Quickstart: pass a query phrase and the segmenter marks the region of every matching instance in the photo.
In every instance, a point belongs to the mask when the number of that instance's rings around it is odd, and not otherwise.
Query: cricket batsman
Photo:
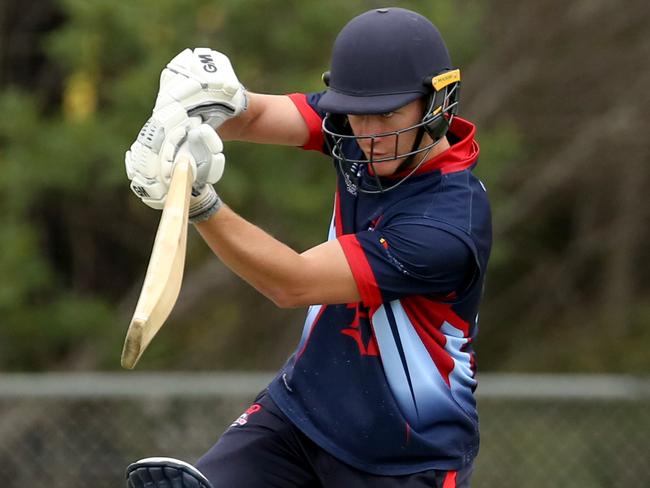
[[[280,307],[308,307],[303,332],[295,352],[250,407],[194,465],[171,458],[146,458],[126,468],[129,488],[182,487],[304,488],[309,487],[410,487],[467,488],[479,445],[479,427],[474,392],[477,384],[473,344],[491,243],[491,215],[485,188],[472,172],[480,155],[473,124],[458,116],[461,73],[452,63],[441,34],[427,18],[402,8],[381,8],[363,13],[345,25],[334,42],[330,69],[323,76],[324,92],[276,96],[245,92],[225,54],[204,48],[183,51],[164,68],[154,112],[125,158],[132,189],[148,205],[159,209],[164,202],[175,157],[180,150],[192,153],[195,177],[189,217],[202,237],[224,264]],[[335,195],[328,241],[299,254],[238,215],[221,200],[213,187],[224,171],[223,139],[285,145],[321,152],[334,162]]]

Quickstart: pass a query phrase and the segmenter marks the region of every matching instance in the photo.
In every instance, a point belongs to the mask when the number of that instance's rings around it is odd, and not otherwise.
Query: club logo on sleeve
[[[259,404],[256,403],[252,405],[234,421],[231,425],[231,427],[241,426],[245,425],[248,421],[250,416],[260,411],[263,407]]]

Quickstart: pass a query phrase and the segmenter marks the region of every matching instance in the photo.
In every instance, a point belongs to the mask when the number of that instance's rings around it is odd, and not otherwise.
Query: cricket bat
[[[144,282],[126,337],[121,358],[122,368],[133,369],[148,345],[167,319],[176,302],[180,291],[185,263],[188,221],[188,213],[193,175],[188,154],[181,154],[175,163],[168,193],[160,220]]]

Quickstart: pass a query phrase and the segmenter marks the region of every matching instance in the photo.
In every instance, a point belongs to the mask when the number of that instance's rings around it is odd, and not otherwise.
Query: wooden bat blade
[[[192,173],[189,156],[180,156],[174,167],[172,178],[155,239],[143,286],[126,337],[121,359],[122,368],[133,369],[144,351],[164,323],[174,306],[179,294],[182,281],[186,251],[189,202],[191,193]]]

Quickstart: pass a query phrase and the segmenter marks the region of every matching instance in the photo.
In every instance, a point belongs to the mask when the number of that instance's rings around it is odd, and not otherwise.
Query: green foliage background
[[[251,91],[281,93],[321,89],[320,75],[328,66],[330,47],[339,29],[352,17],[381,3],[372,1],[333,0],[326,2],[251,0],[145,0],[136,2],[99,0],[62,0],[48,3],[51,20],[33,28],[30,58],[20,60],[11,42],[0,47],[3,58],[0,91],[0,368],[12,370],[76,369],[116,369],[122,342],[144,273],[158,217],[129,193],[122,157],[151,111],[162,66],[183,48],[205,45],[228,53],[241,80]],[[214,261],[192,230],[185,286],[195,293],[181,298],[180,307],[144,359],[143,368],[277,368],[298,339],[303,311],[278,311],[218,265],[212,277],[200,271]],[[561,251],[569,244],[555,232],[563,224],[556,209],[523,224],[527,232],[499,234],[494,250],[483,317],[481,364],[489,368],[606,370],[611,363],[597,354],[611,354],[647,340],[648,311],[635,301],[625,329],[629,337],[612,351],[606,340],[588,345],[584,351],[589,360],[575,359],[557,330],[580,314],[578,310],[564,310],[545,328],[538,323],[524,334],[517,334],[529,314],[524,294],[505,303],[492,300],[518,276],[529,271],[537,256],[549,253],[546,243]],[[333,185],[329,162],[322,157],[294,149],[229,143],[226,148],[228,167],[219,191],[231,206],[296,249],[305,249],[322,241],[329,218]],[[494,16],[476,1],[398,1],[397,5],[414,9],[434,20],[446,38],[456,64],[472,73],[464,87],[465,114],[473,115],[472,100],[479,105],[490,84],[481,65]],[[536,152],[513,112],[487,116],[478,130],[482,151],[479,173],[486,182],[493,199],[497,232],[501,215],[507,215],[519,204],[511,198],[513,191],[532,169],[519,163]],[[646,355],[634,348],[614,369],[633,372],[648,371]],[[20,14],[6,5],[4,31],[11,32],[9,19]],[[550,362],[535,353],[540,347],[561,360]],[[599,297],[588,295],[579,307],[596,306]],[[579,339],[579,331],[568,329],[573,341]]]

